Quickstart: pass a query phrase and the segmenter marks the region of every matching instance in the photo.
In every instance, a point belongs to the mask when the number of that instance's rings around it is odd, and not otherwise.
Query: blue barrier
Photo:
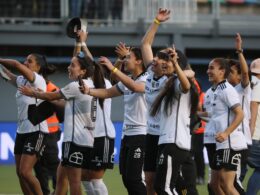
[[[14,151],[14,147],[15,139],[17,124],[14,122],[0,122],[0,165],[3,164],[14,164],[15,162],[13,151]],[[119,155],[121,139],[122,131],[122,122],[114,122],[114,125],[116,130],[115,149],[114,147],[115,155],[115,163],[117,163],[118,165],[119,159]],[[61,147],[61,141],[58,143],[59,147],[60,149]]]

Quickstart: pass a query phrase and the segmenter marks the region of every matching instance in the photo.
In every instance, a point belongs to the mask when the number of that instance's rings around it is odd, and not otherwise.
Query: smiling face
[[[86,74],[86,69],[82,69],[78,59],[77,57],[73,57],[69,66],[68,67],[69,79],[73,80],[77,80],[79,75],[83,76],[84,75]]]
[[[231,66],[230,68],[230,72],[228,76],[228,82],[234,86],[241,82],[241,76],[238,72],[238,68],[237,70],[236,66]]]
[[[218,62],[214,60],[212,60],[209,64],[207,72],[210,83],[211,81],[214,84],[218,84],[220,82],[225,79],[225,69],[221,69],[221,68]]]
[[[30,69],[31,70],[35,72],[39,73],[41,67],[40,66],[37,62],[35,56],[31,54],[29,55],[28,55],[24,63],[24,65]]]

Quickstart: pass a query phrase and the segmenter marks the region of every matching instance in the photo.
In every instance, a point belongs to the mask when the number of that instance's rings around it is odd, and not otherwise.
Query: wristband
[[[85,42],[81,42],[81,46],[84,47],[85,46],[86,48],[86,43]]]
[[[116,73],[118,70],[118,68],[114,67],[112,70],[113,73]]]
[[[239,50],[236,50],[237,55],[238,54],[243,53],[243,49]]]
[[[160,25],[160,21],[156,18],[154,19],[154,23]]]

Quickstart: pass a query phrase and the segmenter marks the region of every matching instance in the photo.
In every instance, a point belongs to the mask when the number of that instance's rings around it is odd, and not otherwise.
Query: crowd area
[[[84,29],[80,29],[69,36],[75,37],[75,45],[71,62],[68,67],[68,77],[71,81],[68,85],[59,88],[47,77],[55,72],[55,67],[49,64],[44,55],[33,53],[29,54],[24,63],[9,59],[0,58],[1,76],[17,88],[16,99],[18,111],[18,125],[14,150],[17,176],[24,194],[47,195],[51,193],[48,184],[49,177],[53,182],[54,194],[59,195],[81,195],[81,184],[88,195],[108,195],[108,190],[102,179],[106,169],[113,169],[115,130],[110,117],[112,97],[123,96],[124,108],[124,116],[119,165],[122,181],[129,195],[166,195],[179,194],[198,195],[196,185],[207,183],[209,195],[236,195],[241,194],[256,195],[260,188],[260,58],[256,59],[248,66],[243,54],[242,39],[239,33],[234,36],[234,51],[237,55],[237,59],[228,59],[217,56],[210,61],[206,73],[212,86],[204,93],[186,56],[174,46],[163,48],[154,54],[152,47],[155,36],[161,23],[167,22],[170,16],[170,10],[160,8],[142,39],[139,47],[132,47],[121,42],[116,45],[115,52],[118,57],[114,65],[108,58],[101,56],[96,62],[87,46],[88,32]],[[206,147],[209,159],[210,172],[209,181],[205,181],[205,167],[203,155],[204,146]],[[60,138],[60,122],[64,123],[64,134],[62,146],[62,159],[58,158],[57,142]],[[245,190],[241,184],[246,174],[248,165],[254,169],[253,173]],[[21,74],[17,76],[10,70],[15,70]]]

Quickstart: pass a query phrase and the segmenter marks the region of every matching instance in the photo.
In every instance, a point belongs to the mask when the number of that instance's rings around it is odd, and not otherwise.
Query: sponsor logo
[[[141,156],[142,152],[140,148],[137,148],[134,152],[134,158],[137,159],[141,158]]]

